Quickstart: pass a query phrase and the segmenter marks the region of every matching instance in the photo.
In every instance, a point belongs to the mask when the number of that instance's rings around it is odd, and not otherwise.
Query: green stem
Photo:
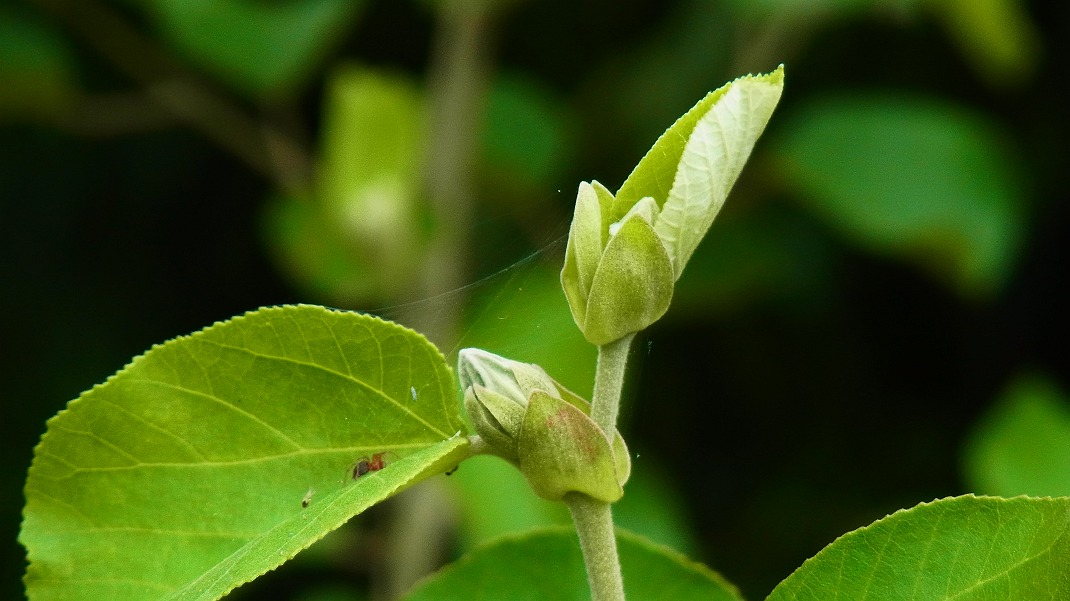
[[[564,500],[569,509],[578,533],[582,552],[586,566],[592,601],[624,601],[625,599],[610,504],[599,501],[580,493],[570,493],[565,496]]]
[[[587,573],[593,601],[625,601],[624,593],[611,510],[611,505],[579,493],[569,493],[564,500],[569,509],[578,533]],[[598,359],[592,400],[591,417],[602,430],[611,438],[615,432],[629,349],[635,334],[630,334],[620,339],[599,347]]]
[[[615,432],[626,366],[630,345],[636,334],[631,333],[618,340],[599,347],[596,373],[592,401],[591,417],[608,436]]]

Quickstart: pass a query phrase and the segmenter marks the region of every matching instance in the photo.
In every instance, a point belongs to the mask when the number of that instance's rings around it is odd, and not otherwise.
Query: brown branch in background
[[[473,208],[473,172],[478,161],[477,150],[484,101],[487,93],[489,68],[488,31],[493,16],[487,2],[442,2],[436,16],[438,26],[433,44],[428,76],[429,117],[428,138],[424,161],[424,189],[434,223],[434,237],[430,243],[422,273],[418,297],[428,298],[460,287],[468,280],[468,251]],[[442,312],[436,322],[425,322],[423,333],[432,341],[441,344],[454,339],[458,316]]]
[[[428,78],[429,117],[427,146],[424,157],[424,191],[434,222],[434,232],[421,271],[418,297],[428,298],[459,288],[468,280],[469,243],[474,206],[473,175],[478,159],[478,144],[489,77],[488,29],[498,13],[491,2],[447,2],[438,3],[436,36],[433,42]],[[441,484],[430,481],[397,497],[395,505],[396,514],[391,524],[385,579],[378,582],[372,598],[397,599],[420,579],[441,566],[447,546],[442,544],[455,519]],[[457,311],[430,311],[423,304],[415,309],[424,312],[412,320],[421,324],[422,333],[441,347],[455,339],[461,316]]]
[[[273,182],[279,189],[301,198],[307,196],[309,165],[308,152],[276,128],[256,120],[201,79],[149,38],[143,35],[117,12],[96,0],[34,0],[38,5],[53,15],[125,75],[142,86],[144,94],[177,120],[194,129]]]

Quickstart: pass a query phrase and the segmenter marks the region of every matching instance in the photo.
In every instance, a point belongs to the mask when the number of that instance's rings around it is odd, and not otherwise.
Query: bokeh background
[[[0,16],[0,377],[3,386],[0,500],[0,597],[20,598],[24,553],[16,541],[25,475],[48,417],[152,345],[262,305],[304,302],[377,312],[426,332],[448,355],[473,344],[540,365],[580,393],[589,394],[594,354],[574,329],[556,280],[577,183],[595,178],[615,190],[658,135],[706,92],[739,75],[787,65],[784,98],[721,215],[680,281],[670,313],[636,342],[622,427],[635,455],[635,477],[616,513],[619,522],[711,565],[755,600],[835,537],[903,507],[959,493],[1070,495],[1070,355],[1066,348],[1070,238],[1067,68],[1070,9],[1065,3],[1017,0],[590,0],[2,0]],[[560,509],[535,501],[500,462],[472,461],[333,535],[278,571],[232,595],[237,599],[385,599],[435,565],[497,534],[566,519]]]

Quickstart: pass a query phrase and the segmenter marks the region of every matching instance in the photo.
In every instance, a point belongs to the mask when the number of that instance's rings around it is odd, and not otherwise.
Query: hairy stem
[[[609,437],[615,430],[629,349],[635,334],[631,333],[618,340],[599,347],[596,375],[593,392],[591,417]]]
[[[621,601],[625,599],[612,517],[611,505],[579,493],[569,493],[564,500],[569,509],[579,536],[593,601]],[[620,339],[599,347],[597,367],[592,402],[591,417],[602,430],[611,438],[615,432],[629,349],[635,334],[630,334]]]
[[[586,566],[592,601],[625,601],[624,593],[610,504],[599,501],[580,493],[568,493],[564,500],[569,509],[577,530],[582,551]]]

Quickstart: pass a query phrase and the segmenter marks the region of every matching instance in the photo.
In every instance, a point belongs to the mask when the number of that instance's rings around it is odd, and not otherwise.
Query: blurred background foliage
[[[623,427],[635,455],[634,476],[615,514],[621,524],[702,559],[757,599],[834,537],[904,506],[958,493],[1070,495],[1070,356],[1066,348],[1068,228],[1065,68],[1070,12],[1064,4],[1018,0],[688,0],[627,2],[536,0],[5,0],[0,5],[0,339],[6,406],[2,435],[0,596],[18,598],[25,555],[15,542],[25,473],[47,417],[151,345],[261,305],[302,301],[376,312],[426,332],[453,359],[462,346],[477,346],[541,365],[580,394],[589,394],[594,355],[572,324],[556,279],[577,183],[595,178],[615,190],[654,139],[705,92],[740,74],[787,66],[785,97],[716,225],[681,279],[671,312],[636,344]],[[387,599],[434,566],[495,535],[567,519],[561,509],[533,498],[519,476],[494,459],[478,459],[367,514],[278,571],[234,593],[235,599]]]

